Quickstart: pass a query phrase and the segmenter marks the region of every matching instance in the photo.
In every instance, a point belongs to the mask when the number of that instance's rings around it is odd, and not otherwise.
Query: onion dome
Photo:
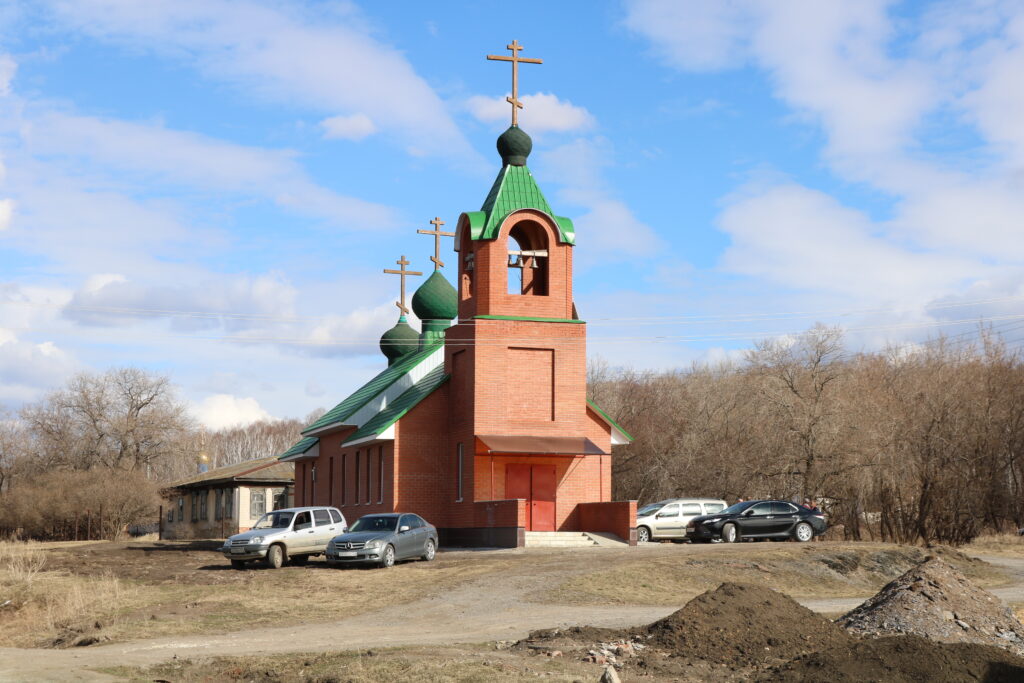
[[[426,324],[435,321],[443,321],[446,328],[448,322],[458,314],[458,298],[456,290],[441,273],[440,270],[435,270],[427,280],[417,289],[412,298],[412,308],[418,318]]]
[[[532,150],[532,141],[529,135],[524,132],[517,126],[513,125],[500,135],[497,141],[497,148],[504,165],[525,166],[527,158]]]
[[[390,365],[408,353],[417,350],[419,346],[419,335],[407,322],[406,317],[402,315],[395,326],[384,333],[380,340],[380,349],[388,359]]]

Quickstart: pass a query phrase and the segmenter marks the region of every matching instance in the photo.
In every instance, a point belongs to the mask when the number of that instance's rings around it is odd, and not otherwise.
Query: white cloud
[[[371,119],[364,114],[358,113],[347,116],[340,115],[327,118],[321,121],[320,125],[324,130],[324,138],[329,139],[341,139],[359,141],[378,131]]]
[[[20,337],[12,330],[0,328],[0,403],[18,404],[28,401],[37,400],[42,394],[67,380],[79,367],[77,360],[70,354],[51,341],[34,342]]]
[[[0,231],[4,231],[10,228],[14,210],[14,201],[8,198],[0,200]]]
[[[576,132],[591,129],[595,124],[593,116],[584,108],[562,100],[552,93],[539,93],[524,95],[520,98],[524,106],[518,115],[520,127],[532,134],[541,134],[547,132]],[[507,125],[510,118],[510,105],[504,97],[494,98],[478,95],[468,98],[466,106],[475,119],[487,123]]]
[[[235,427],[243,427],[262,420],[273,420],[272,416],[262,408],[257,400],[251,397],[241,398],[228,394],[215,394],[207,397],[192,407],[193,415],[207,428],[213,430]]]
[[[712,2],[683,2],[679,0],[632,0],[627,3],[626,26],[650,39],[657,53],[674,66],[684,69],[717,69],[741,64],[746,56],[745,35],[748,29],[750,1],[741,0],[716,0]]]
[[[0,96],[6,96],[10,94],[11,90],[11,85],[17,70],[17,64],[10,55],[4,54],[0,56]]]
[[[291,2],[279,7],[256,2],[219,0],[149,0],[143,4],[132,0],[52,0],[49,4],[58,22],[98,39],[192,63],[208,77],[232,83],[249,93],[294,105],[302,105],[327,113],[363,112],[381,128],[394,131],[408,143],[438,155],[468,159],[478,159],[448,113],[444,103],[399,50],[372,37],[351,5],[318,6],[311,11]]]

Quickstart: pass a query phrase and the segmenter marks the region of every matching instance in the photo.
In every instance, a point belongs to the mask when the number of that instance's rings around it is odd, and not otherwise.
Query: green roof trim
[[[634,437],[632,436],[595,403],[588,398],[586,403],[606,421],[621,432],[629,441],[635,441]]]
[[[532,322],[572,323],[573,324],[585,324],[585,321],[578,319],[552,318],[548,317],[513,316],[503,315],[476,315],[471,319],[496,320],[527,321]]]
[[[369,420],[347,439],[343,445],[377,436],[395,423],[450,378],[444,371],[444,366],[438,366],[373,417]]]
[[[318,419],[303,430],[303,435],[344,421],[353,415],[369,401],[427,358],[431,354],[436,351],[436,347],[432,346],[414,353],[409,353],[403,356]]]
[[[315,437],[304,437],[282,454],[276,457],[282,459],[304,453],[314,446],[320,440]]]
[[[533,209],[543,212],[552,218],[558,228],[560,241],[564,243],[575,244],[575,234],[572,222],[569,218],[556,216],[527,167],[508,164],[502,167],[480,211],[466,213],[472,240],[491,240],[497,237],[501,224],[509,214],[522,209]]]

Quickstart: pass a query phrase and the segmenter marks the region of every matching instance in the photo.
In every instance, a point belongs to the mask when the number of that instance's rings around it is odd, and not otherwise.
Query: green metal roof
[[[591,400],[587,398],[587,404],[596,412],[608,423],[618,430],[630,441],[636,440],[623,428],[595,403]]]
[[[356,441],[377,436],[397,421],[449,379],[450,375],[446,374],[443,366],[438,366],[388,405],[369,420],[347,439],[344,445]]]
[[[282,454],[276,457],[279,459],[301,454],[306,452],[317,443],[319,439],[315,437],[304,437]]]
[[[353,393],[336,406],[303,430],[304,434],[338,423],[342,422],[350,417],[368,402],[437,350],[433,346],[417,352],[408,354],[402,357]]]
[[[478,240],[495,239],[502,223],[507,216],[517,210],[529,208],[544,212],[552,218],[558,227],[560,242],[575,244],[575,234],[572,221],[568,218],[556,216],[527,167],[508,164],[502,167],[480,211],[467,213],[471,239]]]

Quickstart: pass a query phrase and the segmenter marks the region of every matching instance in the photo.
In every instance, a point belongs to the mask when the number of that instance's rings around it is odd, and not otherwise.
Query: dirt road
[[[566,554],[542,563],[518,562],[497,584],[490,575],[464,584],[447,593],[346,618],[342,613],[336,621],[240,631],[235,633],[163,638],[66,650],[0,649],[0,681],[114,680],[88,669],[118,665],[148,665],[175,658],[379,648],[410,645],[445,644],[520,639],[535,629],[574,625],[625,627],[651,622],[673,612],[675,607],[614,605],[602,606],[549,604],[537,601],[557,576],[558,581],[589,570],[605,549]],[[1024,601],[1024,559],[984,558],[1012,573],[1013,584],[992,591],[1006,601]],[[837,600],[800,600],[810,608],[831,614],[846,611],[861,601],[857,598]],[[330,594],[317,597],[330,601]],[[503,552],[532,553],[520,550]]]

